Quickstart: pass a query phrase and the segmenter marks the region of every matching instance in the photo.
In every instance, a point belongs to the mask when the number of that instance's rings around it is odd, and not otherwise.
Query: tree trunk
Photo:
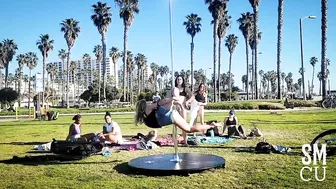
[[[312,77],[311,90],[311,95],[313,93],[314,87],[314,78],[315,66],[313,66],[313,73]]]
[[[319,96],[321,96],[321,90],[322,84],[322,80],[320,80],[319,84],[320,82],[319,87]]]
[[[76,83],[75,80],[75,74],[74,73],[72,74],[74,79],[73,82],[73,105],[75,102],[76,94],[76,90],[75,86],[76,88],[75,83]]]
[[[245,45],[246,49],[244,50],[246,50],[245,54],[246,52],[246,80],[247,78],[246,85],[246,90],[247,96],[246,100],[249,100],[249,88],[248,90],[249,86],[249,51],[248,40],[249,39],[245,38]]]
[[[133,103],[133,89],[132,91],[133,85],[133,74],[131,71],[130,76],[131,76],[130,85],[130,102],[132,106]]]
[[[98,70],[99,68],[98,75],[98,103],[100,104],[101,103],[100,99],[101,101],[101,61],[99,61]]]
[[[5,88],[8,88],[8,68],[9,64],[7,63],[5,67]]]
[[[325,99],[327,98],[327,69],[326,60],[327,42],[327,14],[328,4],[328,0],[322,0],[321,3],[321,10],[322,14],[321,21],[321,38],[322,36],[321,45],[321,62],[322,80],[322,98]]]
[[[79,104],[80,98],[80,81],[78,78],[77,88],[77,92],[78,98],[77,99]]]
[[[118,90],[119,86],[118,78],[117,67],[117,62],[113,62],[114,64],[114,70],[115,82],[115,86]]]
[[[277,75],[278,87],[277,85],[278,91],[277,98],[280,99],[282,99],[281,90],[281,59],[282,41],[282,34],[283,16],[284,0],[278,0],[278,33],[277,50]]]
[[[44,108],[45,93],[45,79],[46,65],[46,54],[44,51],[43,56],[43,74],[42,74],[43,76],[42,81],[43,85],[42,98],[42,107]]]
[[[217,93],[216,89],[217,85],[215,84],[217,84],[216,73],[216,58],[217,54],[216,56],[217,44],[217,28],[218,23],[216,19],[214,20],[213,37],[213,70],[214,82],[213,80],[214,86],[214,96],[213,98],[214,102],[217,102]]]
[[[258,7],[254,7],[254,18],[255,22],[254,27],[254,31],[255,47],[255,58],[254,56],[255,61],[254,62],[255,66],[255,70],[258,70],[258,37],[257,39],[258,31]],[[258,90],[258,76],[257,71],[253,74],[255,74],[254,78],[255,86],[255,95],[256,99],[259,99]]]
[[[218,82],[219,80],[218,85],[218,100],[220,103],[221,99],[221,89],[220,91],[221,85],[221,58],[222,44],[222,40],[221,38],[217,38],[219,39],[218,42],[219,40],[218,49]]]
[[[106,35],[104,32],[102,35],[102,46],[103,50],[102,48],[103,52],[103,92],[104,102],[106,99]]]
[[[18,102],[18,107],[21,107],[21,96],[22,98],[21,92],[22,80],[22,76],[21,71],[23,70],[20,69],[19,77],[18,86],[18,91],[19,95]]]
[[[231,101],[232,100],[231,98],[232,94],[231,96],[232,90],[232,85],[231,87],[232,80],[231,73],[232,59],[232,53],[230,53],[229,58],[229,100]]]
[[[252,85],[251,88],[251,98],[254,99],[254,92],[255,94],[254,87],[255,89],[254,85],[255,79],[254,80],[255,76],[254,74],[255,70],[255,66],[254,62],[255,52],[253,48],[250,50],[252,51],[251,54],[252,55],[251,60],[252,69],[251,76]]]
[[[140,75],[141,71],[140,67],[139,66],[137,71],[138,79],[137,77],[138,89],[138,97],[140,94],[140,87],[141,73]]]
[[[30,104],[31,90],[31,71],[33,70],[29,69],[29,75],[28,86],[29,84],[28,93],[28,109],[30,109]]]
[[[191,45],[190,43],[191,47],[191,91],[194,91],[194,80],[193,82],[194,74],[194,70],[193,72],[194,64],[194,37],[192,37],[191,40]]]
[[[65,63],[63,58],[62,63],[62,69],[60,73],[61,75],[62,89],[62,108],[64,106],[63,102],[64,104],[64,95],[65,91],[63,90],[65,90],[64,83],[65,82],[64,79],[65,81],[64,74],[64,70],[65,66],[64,68],[65,64],[64,66]]]
[[[126,98],[126,87],[127,81],[126,83],[127,67],[127,47],[128,27],[126,23],[125,22],[124,20],[124,50],[123,55],[124,53],[123,60],[123,64],[124,62],[123,69],[124,67],[123,72],[123,90],[124,102]]]
[[[66,80],[67,78],[66,90],[66,94],[67,108],[71,107],[69,105],[69,69],[70,61],[71,49],[72,48],[68,47],[68,54],[67,59],[67,63],[66,78],[67,76]]]

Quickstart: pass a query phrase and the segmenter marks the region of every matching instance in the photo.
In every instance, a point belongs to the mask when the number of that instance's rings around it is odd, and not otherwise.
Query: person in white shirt
[[[120,127],[116,122],[112,120],[111,115],[109,112],[106,112],[105,117],[105,123],[103,127],[103,132],[99,133],[99,135],[98,135],[101,141],[104,141],[114,143],[118,143],[118,144],[122,143],[122,135]]]
[[[153,95],[152,100],[153,103],[155,103],[159,101],[160,99],[161,101],[161,98],[158,92],[157,90],[155,95]]]

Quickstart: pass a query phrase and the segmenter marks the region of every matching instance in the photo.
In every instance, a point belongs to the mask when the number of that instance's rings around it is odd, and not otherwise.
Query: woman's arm
[[[70,139],[71,135],[74,125],[72,123],[71,126],[69,128],[69,132],[67,137],[66,140],[67,141]]]

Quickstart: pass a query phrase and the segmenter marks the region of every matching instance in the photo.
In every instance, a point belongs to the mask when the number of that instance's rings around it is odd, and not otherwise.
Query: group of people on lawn
[[[155,129],[174,124],[181,129],[185,145],[187,145],[187,133],[204,132],[208,129],[215,127],[222,126],[221,123],[212,122],[207,124],[204,121],[204,108],[207,104],[207,97],[205,85],[202,82],[199,86],[197,91],[193,93],[185,86],[185,82],[183,77],[180,75],[175,78],[175,86],[171,91],[167,98],[161,99],[157,91],[153,98],[152,104],[147,104],[145,99],[140,100],[137,102],[135,116],[135,125],[144,124],[149,127]],[[122,143],[122,135],[120,127],[116,122],[112,120],[111,114],[107,112],[105,116],[105,122],[102,132],[91,133],[83,135],[81,133],[81,128],[82,118],[80,114],[73,117],[74,123],[70,126],[68,135],[66,140],[76,142],[86,142],[94,140],[102,142],[118,143]],[[236,131],[243,139],[245,136],[238,128],[238,119],[235,115],[234,110],[230,110],[229,115],[224,120],[223,134],[226,128]],[[187,110],[192,102],[197,104],[197,113],[201,123],[196,122],[197,118],[193,123],[189,123],[186,121],[187,115]]]

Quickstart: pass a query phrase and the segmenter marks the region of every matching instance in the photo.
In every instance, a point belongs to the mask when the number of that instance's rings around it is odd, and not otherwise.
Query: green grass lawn
[[[0,163],[0,188],[100,188],[104,187],[115,188],[285,188],[334,188],[336,181],[336,157],[327,157],[326,179],[322,182],[315,181],[313,171],[310,175],[313,179],[309,182],[300,181],[300,170],[303,166],[301,160],[301,146],[309,142],[319,133],[328,129],[336,128],[336,111],[321,111],[312,111],[278,112],[278,114],[271,114],[267,112],[237,112],[240,123],[249,131],[254,123],[261,129],[268,142],[272,144],[279,144],[291,147],[293,151],[287,154],[257,154],[250,150],[262,139],[240,140],[220,145],[189,147],[179,147],[179,152],[209,153],[224,157],[226,161],[226,168],[214,169],[188,176],[176,176],[154,177],[130,174],[131,173],[126,164],[129,160],[141,156],[164,153],[174,153],[174,147],[164,147],[148,151],[128,151],[112,152],[110,158],[98,155],[83,160],[67,163],[36,165],[10,164]],[[48,142],[53,138],[62,139],[66,137],[72,117],[60,117],[57,121],[30,121],[0,122],[0,161],[10,159],[15,155],[21,156],[30,155],[35,142],[43,143]],[[139,132],[147,133],[150,129],[144,126],[134,126],[132,115],[113,115],[113,119],[120,124],[124,135],[134,135]],[[93,132],[101,130],[104,121],[102,116],[84,116],[82,129],[84,133]],[[210,113],[205,116],[207,120],[223,120],[225,115],[221,113]],[[160,135],[170,134],[173,128],[169,126],[158,131]],[[12,142],[24,142],[20,144]]]

